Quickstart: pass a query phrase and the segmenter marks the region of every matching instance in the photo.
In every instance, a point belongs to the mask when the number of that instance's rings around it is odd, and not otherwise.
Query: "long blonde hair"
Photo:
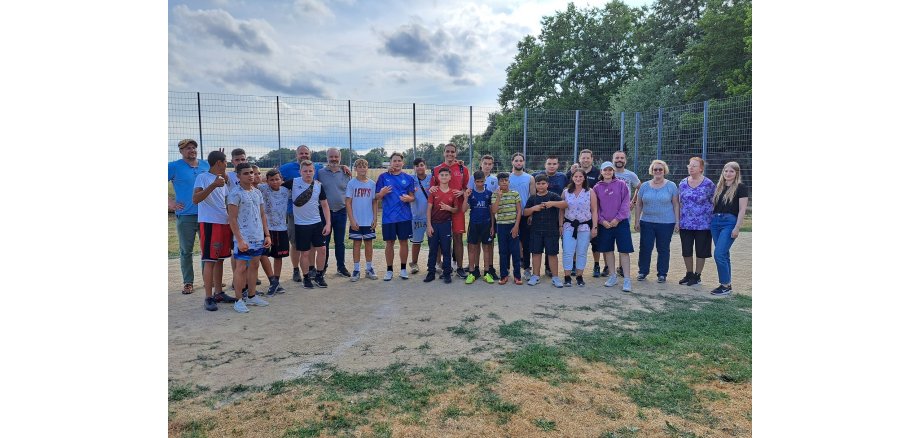
[[[736,171],[736,176],[733,184],[731,184],[726,190],[724,176],[721,172],[715,191],[713,198],[713,204],[717,204],[720,196],[725,203],[729,203],[734,197],[739,184],[743,183],[740,165],[736,162],[732,161],[727,163],[723,167],[723,173],[725,168],[730,167]]]

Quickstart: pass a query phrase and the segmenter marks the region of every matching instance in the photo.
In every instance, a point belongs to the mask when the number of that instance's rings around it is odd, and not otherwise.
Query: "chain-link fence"
[[[319,99],[271,96],[246,96],[185,92],[169,92],[169,161],[180,158],[176,143],[185,137],[199,140],[201,158],[206,158],[208,152],[222,147],[227,154],[234,148],[243,148],[249,157],[265,166],[273,166],[292,160],[297,145],[306,144],[314,151],[316,161],[324,161],[324,150],[331,147],[342,149],[342,162],[349,163],[360,156],[366,158],[373,167],[383,167],[392,152],[404,152],[409,163],[416,157],[424,157],[432,166],[442,161],[444,144],[452,142],[458,145],[458,157],[478,169],[478,159],[487,153],[495,156],[495,170],[511,170],[511,154],[523,152],[526,158],[525,167],[530,171],[543,169],[546,156],[557,155],[562,172],[575,162],[581,149],[592,149],[596,165],[611,159],[614,151],[623,150],[628,154],[628,168],[636,172],[642,180],[649,179],[648,168],[653,159],[662,159],[668,163],[671,173],[668,178],[676,182],[687,175],[686,165],[690,157],[699,156],[706,160],[705,176],[717,181],[723,165],[730,160],[740,163],[744,180],[752,189],[752,102],[750,97],[739,97],[629,113],[551,109],[519,109],[503,112],[497,108]]]

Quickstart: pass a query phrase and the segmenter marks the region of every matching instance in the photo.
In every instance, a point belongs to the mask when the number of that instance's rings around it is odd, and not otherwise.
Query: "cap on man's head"
[[[183,149],[185,147],[189,144],[193,144],[197,149],[198,145],[195,140],[191,139],[184,139],[179,141],[178,146],[179,149]]]
[[[611,168],[615,168],[614,167],[613,163],[609,161],[605,161],[601,166],[601,170],[603,170],[609,167]]]

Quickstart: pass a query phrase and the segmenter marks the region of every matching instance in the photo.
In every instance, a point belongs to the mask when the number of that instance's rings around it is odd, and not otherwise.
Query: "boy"
[[[493,193],[498,189],[498,184],[497,177],[490,174],[494,167],[494,160],[493,156],[487,154],[482,156],[480,159],[480,169],[483,173],[485,177],[485,189]],[[474,179],[470,179],[468,186],[471,190],[476,188]]]
[[[452,282],[452,269],[450,260],[452,237],[452,216],[461,211],[462,207],[466,202],[466,195],[456,198],[450,185],[451,171],[448,167],[440,167],[438,174],[439,186],[431,191],[428,198],[429,202],[427,214],[427,231],[429,247],[428,273],[423,282],[430,282],[435,279],[438,250],[444,255],[442,265],[444,282],[448,284]]]
[[[492,245],[495,228],[492,223],[491,202],[492,192],[485,187],[486,176],[482,170],[474,172],[473,178],[474,182],[474,189],[467,189],[465,195],[469,201],[463,204],[463,211],[470,210],[470,222],[467,242],[470,263],[465,283],[471,284],[480,277],[479,264],[480,245],[483,250],[483,266],[486,272],[483,278],[487,283],[493,284],[495,275],[492,266]]]
[[[412,213],[410,205],[415,199],[415,194],[416,183],[414,178],[402,172],[404,158],[401,153],[395,152],[390,156],[390,169],[379,176],[375,186],[376,199],[383,200],[383,236],[386,243],[385,255],[387,266],[387,271],[384,277],[384,281],[393,280],[394,240],[400,240],[400,258],[401,262],[400,277],[404,280],[409,279],[406,265],[408,257],[408,247],[407,242],[412,233]]]
[[[427,232],[427,216],[428,194],[426,190],[430,185],[432,176],[426,173],[426,163],[424,159],[420,157],[414,160],[415,178],[418,184],[415,191],[415,199],[411,205],[412,213],[412,236],[410,240],[412,247],[412,260],[409,264],[411,274],[419,273],[418,261],[421,245],[424,238]]]
[[[291,196],[288,188],[282,186],[282,178],[280,172],[276,169],[271,169],[266,173],[267,183],[258,186],[263,195],[269,233],[272,245],[267,255],[262,256],[262,265],[269,277],[270,284],[267,296],[284,293],[284,288],[280,286],[280,274],[283,258],[288,257],[290,253],[286,216],[287,203]],[[274,259],[274,265],[271,269],[267,263],[269,258]]]
[[[366,268],[365,277],[376,281],[377,277],[372,266],[373,250],[373,242],[376,237],[375,233],[377,216],[377,201],[374,195],[375,189],[375,182],[367,177],[368,163],[365,159],[357,159],[354,164],[357,177],[349,180],[346,187],[346,195],[345,206],[350,228],[349,238],[353,241],[353,251],[354,269],[349,280],[353,282],[358,281],[360,277],[360,258],[362,241],[364,245]]]
[[[330,212],[323,186],[320,182],[314,180],[315,170],[313,162],[309,160],[305,160],[300,163],[301,177],[284,182],[283,186],[291,190],[295,223],[296,246],[300,254],[299,264],[303,272],[309,272],[309,268],[322,267],[325,262],[325,241],[324,236],[328,235],[331,229]],[[312,279],[307,275],[303,275],[303,288],[312,289],[314,280],[321,289],[327,287],[324,277],[325,269],[316,271],[316,276]],[[311,259],[312,253],[311,249],[315,249],[316,259],[316,265]]]
[[[247,305],[266,306],[269,304],[255,293],[255,283],[258,275],[259,261],[264,249],[271,246],[271,240],[268,232],[267,221],[264,211],[264,202],[261,192],[253,186],[255,180],[252,165],[244,162],[237,165],[235,169],[240,186],[231,190],[227,198],[228,221],[234,237],[234,256],[237,261],[233,277],[236,300],[233,309],[240,313],[250,312]],[[248,285],[249,294],[244,296],[241,291]]]
[[[503,172],[498,174],[498,190],[492,194],[491,205],[491,211],[495,215],[496,233],[499,240],[500,268],[500,277],[499,284],[504,286],[508,281],[509,257],[511,258],[513,269],[514,281],[517,286],[522,284],[520,269],[521,248],[519,238],[519,225],[521,218],[521,209],[520,194],[515,191],[509,189],[509,173]]]
[[[227,182],[225,175],[226,165],[226,155],[219,151],[213,151],[208,155],[209,171],[198,175],[195,180],[192,200],[198,207],[199,212],[198,217],[202,260],[204,264],[203,274],[205,293],[205,309],[209,311],[217,311],[216,302],[230,303],[234,301],[222,291],[223,260],[230,257],[232,241],[232,232],[229,226],[226,206]]]
[[[630,211],[630,195],[627,183],[620,179],[614,177],[614,164],[608,161],[603,163],[601,167],[602,179],[594,185],[595,197],[592,216],[592,234],[596,233],[599,251],[603,252],[606,264],[610,266],[614,265],[614,248],[618,249],[620,254],[620,264],[623,269],[624,282],[622,288],[624,292],[631,292],[631,282],[629,268],[629,253],[634,251],[628,220]],[[617,284],[617,273],[613,272],[605,283],[605,287],[611,287]]]
[[[533,286],[539,284],[542,252],[546,254],[553,285],[558,288],[564,287],[558,275],[558,263],[559,241],[564,217],[560,208],[566,206],[558,194],[548,191],[548,177],[542,174],[535,177],[536,193],[528,199],[524,212],[524,216],[531,216],[530,250],[532,259],[533,273],[528,281],[528,285]]]

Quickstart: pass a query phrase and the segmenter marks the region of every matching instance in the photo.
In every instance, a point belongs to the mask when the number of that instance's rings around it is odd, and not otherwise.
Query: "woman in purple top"
[[[634,251],[629,224],[630,201],[629,189],[623,181],[614,177],[614,165],[608,161],[601,166],[601,179],[594,186],[595,197],[592,197],[592,236],[596,235],[598,243],[597,250],[603,252],[607,266],[614,267],[613,253],[615,243],[620,255],[620,262],[624,278],[622,290],[626,292],[631,292],[631,282],[629,268],[629,254]],[[617,284],[617,275],[615,269],[610,269],[611,275],[605,283],[605,287],[611,287]]]
[[[692,157],[689,161],[688,168],[689,176],[681,181],[679,185],[680,209],[680,236],[683,256],[687,272],[685,276],[679,283],[691,286],[701,282],[700,277],[706,258],[712,257],[711,248],[712,238],[710,227],[713,208],[712,200],[715,190],[715,184],[711,180],[704,176],[705,162],[701,157]],[[693,256],[694,245],[696,250],[696,269],[694,269]]]

